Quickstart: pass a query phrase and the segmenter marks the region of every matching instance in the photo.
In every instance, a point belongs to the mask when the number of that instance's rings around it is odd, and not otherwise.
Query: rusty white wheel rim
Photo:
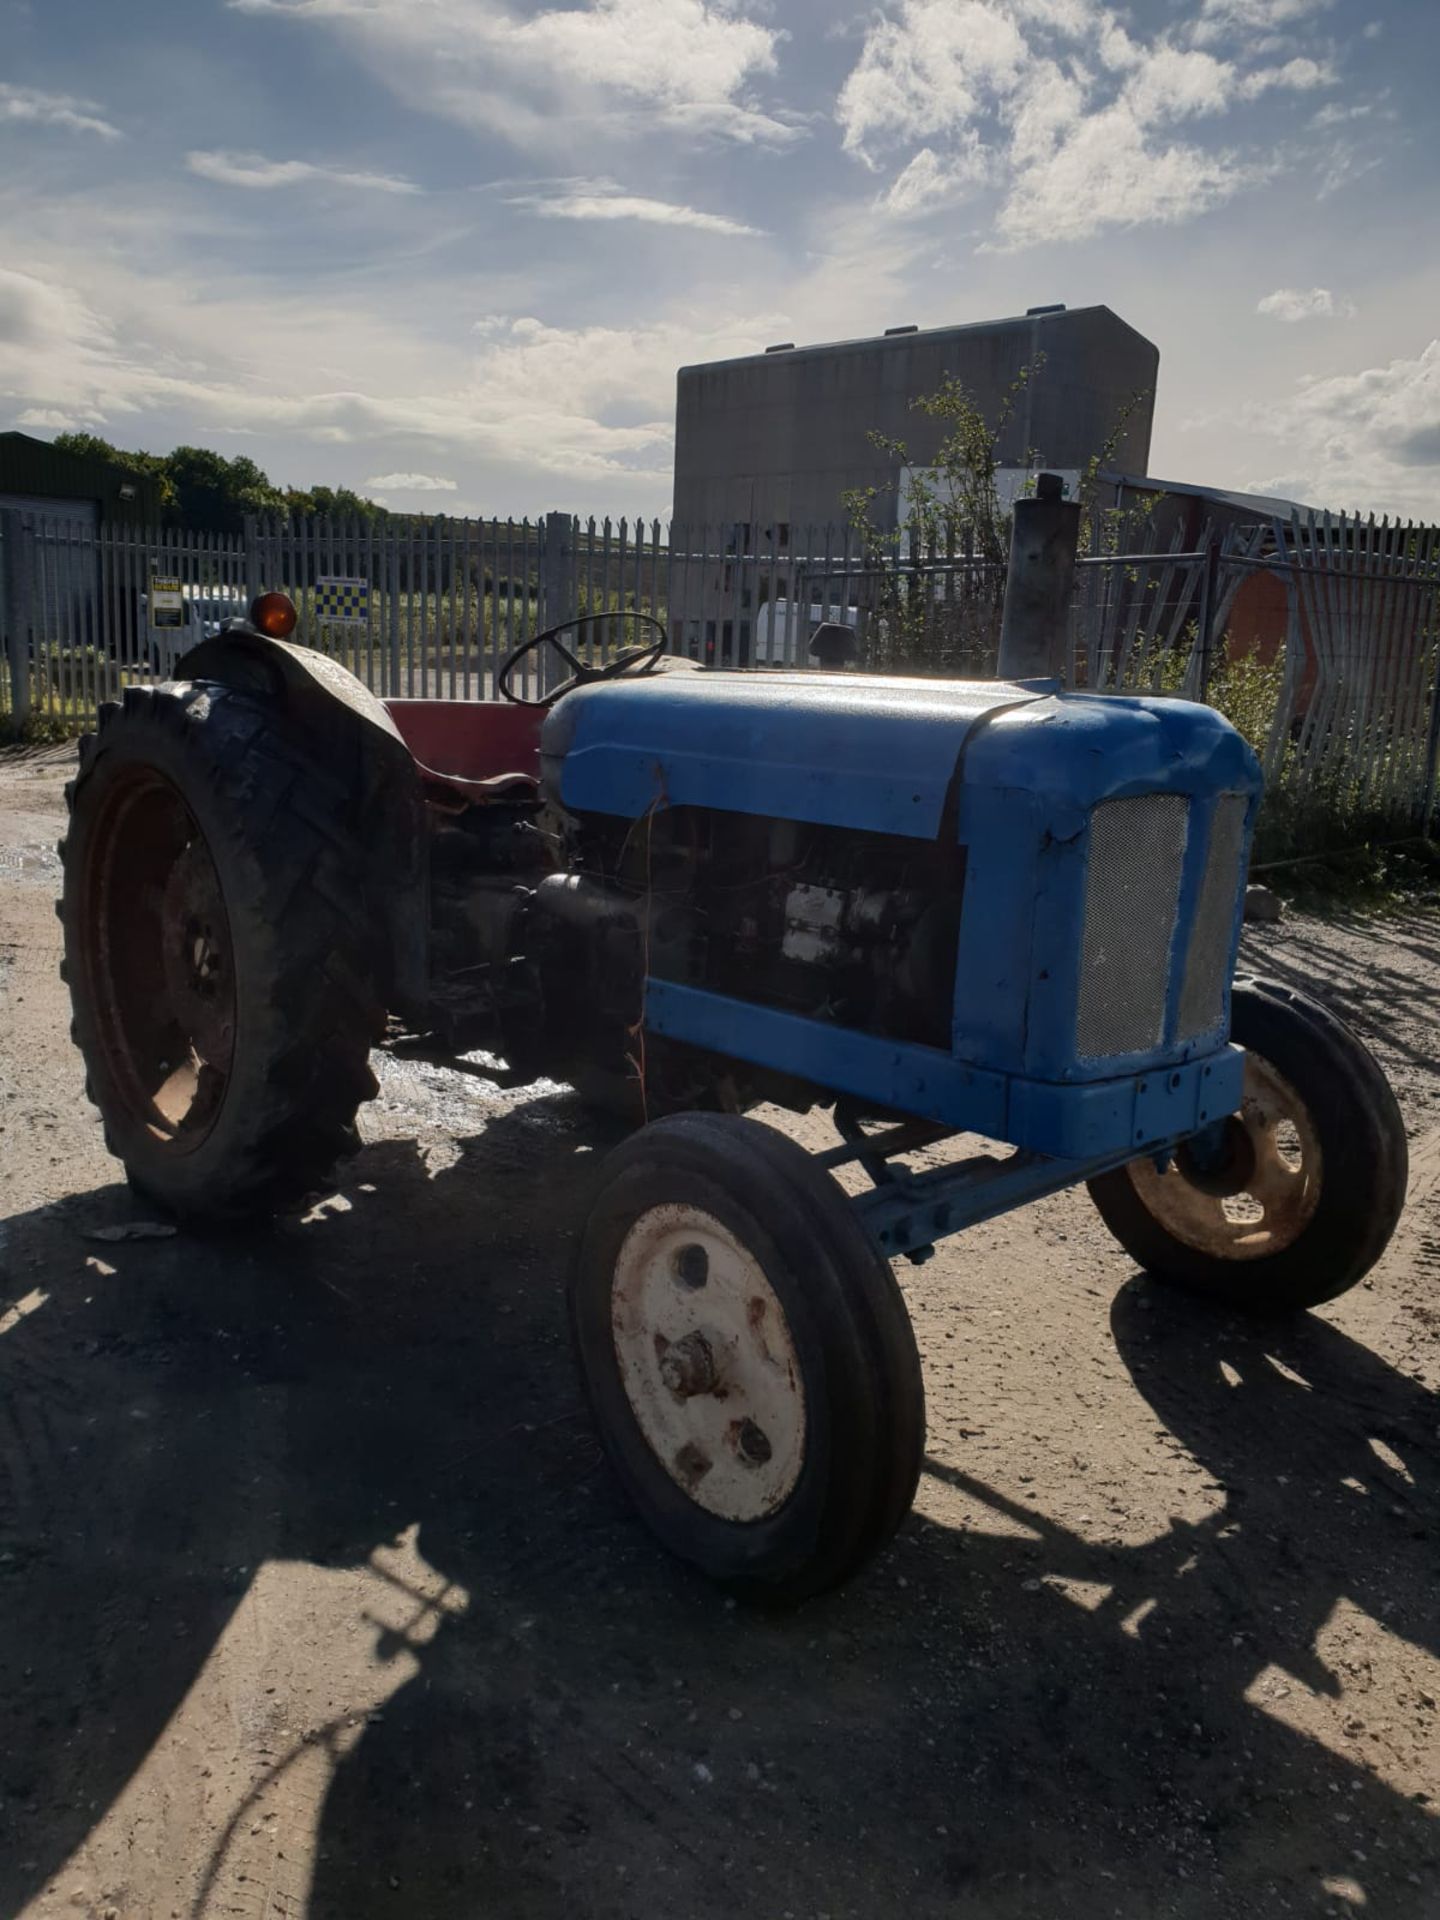
[[[1231,1166],[1211,1176],[1187,1164],[1183,1145],[1162,1175],[1149,1158],[1131,1163],[1128,1172],[1150,1215],[1176,1239],[1201,1252],[1229,1260],[1253,1260],[1278,1253],[1295,1242],[1314,1215],[1321,1194],[1322,1168],[1320,1145],[1312,1117],[1296,1090],[1268,1061],[1247,1052],[1241,1110],[1231,1120]]]
[[[668,1474],[696,1505],[724,1520],[750,1524],[776,1512],[793,1491],[803,1464],[806,1435],[805,1401],[799,1361],[781,1304],[756,1257],[716,1218],[696,1207],[669,1203],[647,1211],[632,1225],[619,1251],[612,1286],[612,1334],[621,1380],[642,1437]]]

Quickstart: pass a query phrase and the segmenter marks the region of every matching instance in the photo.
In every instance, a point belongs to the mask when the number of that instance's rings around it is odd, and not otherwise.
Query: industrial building
[[[899,486],[896,463],[873,444],[872,432],[905,443],[913,467],[932,465],[946,426],[911,405],[953,374],[992,423],[1024,369],[1038,367],[1001,433],[1001,465],[1078,473],[1116,437],[1107,462],[1132,475],[1147,472],[1159,354],[1155,346],[1105,306],[1032,308],[1024,317],[936,328],[895,327],[880,337],[803,348],[784,342],[760,354],[683,368],[678,373],[674,516],[683,526],[741,527],[756,541],[788,546],[790,531],[844,521],[844,495],[852,488]],[[876,502],[877,518],[896,511],[894,490]]]
[[[17,430],[0,431],[0,509],[18,509],[35,515],[93,526],[101,520],[156,524],[161,517],[160,480],[95,455],[76,453]]]

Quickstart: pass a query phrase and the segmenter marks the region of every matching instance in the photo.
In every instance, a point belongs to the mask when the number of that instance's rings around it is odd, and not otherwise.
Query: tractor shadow
[[[498,1113],[446,1163],[411,1141],[373,1144],[352,1164],[338,1201],[248,1242],[86,1243],[80,1231],[129,1210],[115,1187],[12,1221],[0,1317],[0,1913],[19,1914],[119,1798],[161,1738],[265,1562],[363,1570],[403,1537],[465,1603],[425,1632],[374,1628],[373,1659],[405,1658],[407,1678],[334,1761],[308,1897],[283,1909],[325,1920],[529,1920],[667,1909],[690,1916],[939,1913],[973,1902],[988,1915],[1207,1916],[1275,1908],[1433,1916],[1440,1895],[1434,1813],[1250,1702],[1262,1674],[1281,1669],[1295,1692],[1334,1693],[1315,1638],[1342,1599],[1440,1653],[1433,1584],[1440,1511],[1435,1399],[1320,1320],[1267,1336],[1127,1285],[1114,1302],[1113,1338],[1156,1417],[1226,1489],[1222,1514],[1134,1549],[1096,1547],[935,1459],[928,1465],[1009,1522],[1007,1532],[957,1531],[919,1520],[848,1590],[784,1618],[743,1613],[667,1559],[623,1506],[580,1406],[563,1311],[565,1258],[604,1139],[572,1101],[542,1098]],[[234,1887],[228,1836],[162,1910],[207,1917],[260,1890]],[[1104,1587],[1101,1604],[1079,1608],[1047,1576]],[[1417,1745],[1389,1702],[1374,1724],[1407,1753]],[[360,1655],[340,1648],[338,1688]]]

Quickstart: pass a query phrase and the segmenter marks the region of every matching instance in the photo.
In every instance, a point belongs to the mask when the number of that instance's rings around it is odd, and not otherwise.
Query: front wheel
[[[670,1550],[747,1599],[782,1605],[838,1584],[890,1539],[913,1500],[924,1440],[923,1390],[913,1332],[895,1279],[832,1179],[791,1140],[758,1122],[729,1115],[687,1113],[656,1121],[612,1154],[577,1248],[570,1305],[578,1356],[602,1439],[623,1485],[646,1522]]]
[[[1318,1306],[1355,1286],[1378,1260],[1393,1233],[1405,1198],[1408,1164],[1404,1126],[1390,1086],[1369,1050],[1333,1013],[1303,994],[1274,982],[1251,980],[1235,984],[1231,1035],[1247,1052],[1241,1110],[1179,1147],[1163,1172],[1147,1157],[1088,1183],[1103,1221],[1130,1255],[1156,1277],[1259,1315]]]

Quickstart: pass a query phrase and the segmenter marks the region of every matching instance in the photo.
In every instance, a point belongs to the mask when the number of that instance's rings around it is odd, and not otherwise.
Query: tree
[[[175,502],[175,490],[167,469],[167,456],[120,449],[94,433],[83,431],[70,431],[57,434],[53,443],[57,448],[86,457],[105,460],[142,476],[159,481],[162,508],[172,507]]]
[[[174,449],[166,465],[175,490],[178,517],[189,526],[212,532],[238,533],[243,530],[245,515],[281,511],[285,497],[248,455],[230,459],[204,448],[184,446]]]
[[[906,668],[984,676],[994,672],[1008,567],[1012,509],[999,498],[1000,444],[1019,400],[1045,363],[1042,353],[1019,371],[990,422],[956,376],[946,375],[935,392],[915,398],[911,407],[942,423],[942,439],[928,468],[912,468],[906,443],[873,431],[871,443],[895,462],[897,480],[884,488],[853,489],[843,496],[848,517],[862,539],[867,573],[876,583],[868,628],[869,665],[892,670]],[[1122,408],[1104,445],[1094,450],[1081,476],[1082,544],[1087,541],[1089,520],[1097,511],[1094,479],[1110,458],[1132,410],[1145,395],[1136,393]],[[876,523],[875,504],[883,493],[894,492],[900,470],[910,468],[909,494],[904,521],[889,529]],[[1017,464],[1033,466],[1034,450],[1024,450]]]
[[[335,488],[322,485],[303,490],[287,489],[283,497],[283,510],[295,517],[317,516],[340,520],[354,520],[365,525],[372,525],[389,518],[389,510],[345,487]]]
[[[346,488],[280,489],[249,456],[226,457],[210,449],[182,445],[166,455],[121,450],[94,433],[77,431],[58,434],[53,443],[64,450],[109,461],[159,481],[165,520],[204,532],[241,533],[247,515],[280,513],[356,520],[369,524],[388,517],[386,509]]]

